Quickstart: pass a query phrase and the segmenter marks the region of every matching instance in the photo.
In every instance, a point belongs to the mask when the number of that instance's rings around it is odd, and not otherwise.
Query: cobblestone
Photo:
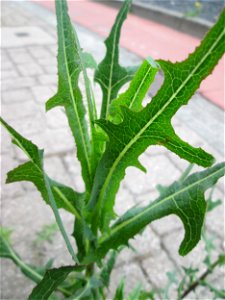
[[[22,76],[31,76],[43,74],[43,71],[41,67],[35,63],[28,63],[30,64],[26,64],[18,65],[18,68]]]
[[[11,104],[15,102],[17,103],[21,103],[25,101],[30,101],[32,104],[33,102],[34,97],[31,93],[29,89],[24,89],[20,88],[16,90],[15,89],[11,90],[7,90],[6,92],[2,92],[2,101],[7,104]]]
[[[116,289],[123,278],[124,278],[125,282],[125,295],[126,295],[130,292],[137,286],[137,282],[141,282],[143,289],[144,287],[147,291],[148,290],[150,289],[150,285],[147,281],[141,269],[138,265],[133,263],[134,264],[130,264],[126,265],[122,268],[118,268],[112,271],[112,280],[110,285],[108,297],[109,299],[113,299],[113,297],[115,294]]]

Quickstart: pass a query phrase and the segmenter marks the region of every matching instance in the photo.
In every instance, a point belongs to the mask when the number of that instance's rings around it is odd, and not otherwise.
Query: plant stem
[[[212,273],[215,268],[219,265],[221,261],[220,257],[218,257],[218,259],[212,264],[210,268],[205,271],[201,276],[188,287],[186,291],[184,291],[181,297],[181,299],[185,298],[188,294],[196,289],[199,284],[201,284],[201,283],[208,275]]]
[[[194,164],[189,164],[188,166],[183,173],[180,178],[180,181],[184,181],[186,178],[190,173],[194,166]]]
[[[44,172],[43,172],[45,184],[47,190],[48,196],[53,212],[55,216],[56,221],[61,233],[64,240],[66,244],[68,250],[72,257],[75,262],[75,263],[79,264],[79,260],[78,259],[70,242],[65,229],[59,213],[58,210],[53,194],[49,183],[48,178]]]
[[[16,265],[18,265],[21,269],[22,270],[26,270],[27,273],[31,275],[32,276],[28,278],[32,279],[30,278],[32,277],[36,279],[32,281],[35,281],[40,282],[43,278],[43,276],[41,275],[24,262],[20,259],[20,258],[13,250],[9,244],[8,245],[12,258]],[[62,293],[67,296],[71,296],[71,293],[65,289],[61,287],[57,287],[57,290],[61,292]]]
[[[93,264],[89,264],[86,269],[86,275],[87,277],[91,277],[93,275],[94,271],[94,264],[92,263]]]

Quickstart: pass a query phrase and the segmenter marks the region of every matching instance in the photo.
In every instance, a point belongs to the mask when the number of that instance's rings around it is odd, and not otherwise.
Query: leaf
[[[76,271],[77,267],[73,266],[64,266],[66,267],[54,268],[46,271],[46,272],[43,278],[40,282],[32,291],[32,292],[29,297],[28,300],[48,300],[51,295],[57,288],[67,277],[71,272]]]
[[[33,266],[31,266],[22,261],[22,260],[19,255],[15,252],[11,245],[10,238],[10,237],[12,230],[8,229],[9,228],[0,227],[0,257],[3,257],[11,260],[19,267],[21,271],[24,275],[32,280],[37,283],[38,282],[42,279],[42,275],[45,270],[44,268],[37,268]]]
[[[60,0],[56,2],[57,25],[58,31],[58,90],[55,96],[48,100],[46,104],[46,109],[48,110],[59,105],[64,107],[67,115],[68,121],[76,143],[77,149],[77,156],[81,164],[83,177],[87,191],[91,190],[92,182],[92,175],[94,167],[92,163],[93,150],[91,146],[87,125],[85,118],[85,108],[82,100],[82,96],[78,84],[80,72],[82,72],[84,79],[88,103],[89,115],[91,131],[94,131],[92,122],[96,117],[96,110],[93,98],[93,94],[90,87],[90,83],[86,72],[86,68],[95,66],[94,59],[88,54],[82,52],[76,33],[72,25],[69,17],[67,4],[65,0]]]
[[[110,119],[113,123],[118,124],[123,120],[123,115],[120,108],[121,106],[125,106],[135,111],[139,111],[143,108],[142,103],[143,99],[148,91],[149,87],[153,81],[157,72],[159,69],[159,65],[149,56],[142,64],[135,75],[127,91],[119,95],[118,99],[113,100],[109,108]]]
[[[116,261],[117,253],[116,251],[111,251],[109,258],[106,262],[101,272],[100,277],[101,278],[104,285],[104,286],[108,287],[109,286],[110,278],[111,273]]]
[[[122,25],[126,18],[131,4],[131,0],[125,0],[122,6],[114,24],[108,37],[105,41],[106,49],[106,54],[104,58],[100,64],[95,72],[95,81],[98,82],[102,90],[103,94],[102,106],[101,111],[101,118],[106,118],[108,111],[109,106],[112,100],[117,97],[118,92],[123,85],[132,79],[137,70],[136,66],[127,68],[120,66],[119,61],[119,42],[121,30]]]
[[[225,163],[221,163],[204,171],[192,174],[183,181],[176,182],[169,186],[159,198],[145,207],[135,211],[133,210],[126,213],[110,228],[109,232],[102,236],[99,241],[96,252],[96,257],[101,258],[107,253],[109,249],[117,249],[119,246],[127,244],[129,239],[134,237],[142,229],[153,221],[171,214],[177,215],[181,220],[184,226],[185,232],[184,238],[180,246],[179,253],[183,256],[189,253],[197,244],[201,237],[201,231],[203,224],[206,211],[206,202],[204,194],[206,190],[215,184],[225,173]]]
[[[34,184],[41,194],[46,203],[50,205],[47,189],[44,182],[43,173],[31,160],[19,166],[11,171],[7,173],[6,183],[11,183],[21,181],[29,181]],[[84,194],[79,193],[75,192],[72,188],[68,187],[53,180],[48,177],[49,182],[58,208],[63,208],[68,211],[79,217],[79,213],[81,204],[84,198]]]
[[[124,280],[125,279],[121,280],[119,285],[117,289],[114,297],[113,300],[124,300],[124,287],[125,285]]]
[[[213,162],[214,158],[200,148],[195,148],[182,140],[176,135],[171,123],[172,118],[181,106],[187,104],[190,98],[199,86],[201,82],[212,70],[225,51],[225,45],[224,40],[225,32],[224,28],[225,14],[224,10],[219,20],[206,36],[198,48],[185,61],[173,64],[174,63],[163,61],[158,61],[164,73],[164,82],[157,94],[145,108],[139,112],[135,112],[125,107],[121,107],[121,111],[123,115],[123,122],[117,125],[102,119],[96,122],[108,134],[109,138],[104,154],[98,165],[88,208],[90,212],[94,212],[90,218],[94,231],[98,227],[103,231],[107,230],[109,222],[114,217],[113,208],[116,194],[118,190],[120,182],[125,177],[125,171],[128,166],[135,166],[142,169],[138,160],[139,155],[143,153],[149,146],[156,145],[160,145],[165,147],[176,154],[180,157],[193,163],[206,167],[210,166]]]
[[[12,171],[8,175],[7,182],[11,182],[21,180],[26,180],[34,182],[41,190],[45,190],[43,194],[46,198],[46,202],[49,203],[53,211],[58,226],[65,241],[68,250],[75,262],[79,262],[75,254],[72,246],[67,235],[60,216],[54,195],[54,192],[56,189],[57,195],[60,194],[60,197],[64,199],[64,203],[65,203],[76,212],[76,217],[81,218],[79,213],[66,197],[62,191],[66,191],[68,194],[68,189],[64,186],[58,185],[55,187],[55,182],[51,181],[46,174],[44,170],[43,161],[43,150],[38,149],[38,147],[30,141],[23,137],[10,126],[0,117],[0,121],[2,124],[12,137],[12,142],[20,148],[26,155],[30,161],[18,167]],[[72,191],[69,189],[69,193]]]
[[[139,300],[141,293],[142,289],[142,285],[140,284],[138,284],[132,291],[128,296],[126,299],[127,300]]]

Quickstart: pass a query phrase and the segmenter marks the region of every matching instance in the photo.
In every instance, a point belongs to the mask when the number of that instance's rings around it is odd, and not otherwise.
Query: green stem
[[[188,287],[186,291],[184,291],[181,297],[181,299],[185,298],[188,294],[196,289],[208,275],[212,273],[215,268],[221,263],[221,259],[219,256],[218,259],[212,264],[210,268],[205,271],[201,276]]]
[[[188,166],[183,173],[180,178],[180,181],[184,181],[186,178],[190,173],[194,166],[194,164],[189,164]]]
[[[87,277],[91,277],[93,275],[94,271],[94,264],[92,263],[93,264],[89,264],[86,268],[86,275]]]
[[[38,282],[40,282],[43,278],[43,276],[41,275],[33,269],[28,265],[21,260],[20,258],[14,251],[10,245],[10,244],[5,241],[5,243],[7,243],[8,248],[10,252],[12,259],[16,265],[20,267],[20,269],[25,271],[32,276],[29,279],[34,278],[33,281]],[[64,295],[69,296],[71,295],[71,293],[65,289],[61,287],[57,287],[57,290],[64,294]]]
[[[67,248],[73,259],[78,265],[79,263],[79,261],[75,253],[67,235],[66,231],[64,227],[59,213],[58,210],[53,194],[47,177],[44,171],[43,170],[44,179],[48,195],[49,199],[53,212],[55,216],[56,221],[62,235],[66,244]]]

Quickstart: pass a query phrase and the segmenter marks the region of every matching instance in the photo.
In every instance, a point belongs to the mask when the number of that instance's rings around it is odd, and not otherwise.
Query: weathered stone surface
[[[154,255],[150,256],[145,260],[141,263],[146,272],[147,273],[150,280],[156,288],[161,288],[165,287],[168,281],[166,273],[175,270],[175,267],[169,259],[165,252],[161,249],[158,255]]]
[[[43,70],[42,69],[38,64],[34,63],[28,63],[30,64],[26,64],[18,65],[18,68],[22,76],[31,76],[43,74]]]
[[[29,89],[24,89],[20,88],[16,90],[15,89],[11,90],[7,90],[7,91],[2,93],[2,98],[3,102],[7,104],[11,104],[15,102],[21,103],[27,101],[33,102],[34,97]]]
[[[126,295],[134,289],[137,285],[141,283],[144,289],[148,290],[150,289],[150,285],[147,281],[141,269],[137,264],[133,263],[126,265],[122,268],[118,268],[113,270],[112,275],[110,286],[109,290],[108,299],[112,299],[115,294],[116,289],[123,278],[124,278],[125,282],[125,295]]]

